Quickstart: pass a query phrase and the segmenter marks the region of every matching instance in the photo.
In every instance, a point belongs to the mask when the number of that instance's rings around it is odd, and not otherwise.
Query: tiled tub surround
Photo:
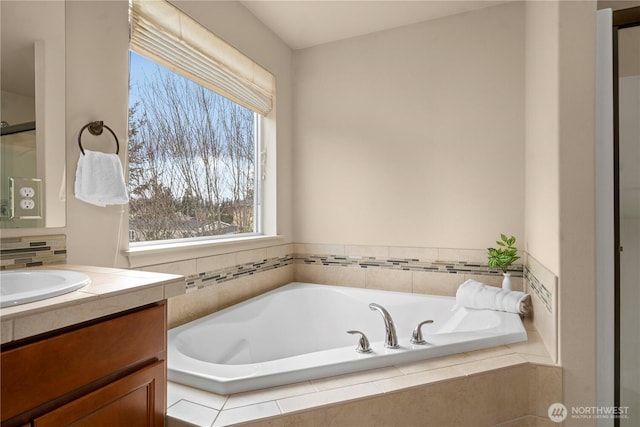
[[[529,254],[526,258],[526,263],[524,271],[525,275],[525,291],[531,295],[532,305],[532,319],[533,323],[540,335],[554,363],[558,361],[558,328],[557,321],[558,315],[557,310],[558,278],[548,269]]]
[[[182,274],[187,276],[187,294],[169,300],[169,327],[177,326],[294,281],[450,296],[454,296],[460,284],[470,278],[495,286],[502,286],[502,273],[486,266],[486,250],[310,244],[286,244],[266,248],[201,258],[175,263],[145,267],[144,270]],[[512,284],[515,290],[524,290],[532,295],[533,320],[553,360],[557,363],[557,277],[534,258],[523,252],[524,266],[516,265],[512,270]]]
[[[500,347],[404,365],[228,396],[221,396],[177,384],[169,384],[169,425],[223,425],[246,422],[257,425],[388,425],[398,425],[386,418],[414,414],[405,425],[425,425],[423,416],[438,420],[433,425],[460,425],[461,420],[483,420],[482,425],[504,423],[508,425],[551,425],[546,412],[549,404],[561,400],[561,368],[555,365],[556,355],[551,355],[546,342],[556,338],[541,337],[532,323],[527,323],[529,338],[528,343]],[[458,286],[466,279],[473,278],[500,287],[503,275],[486,267],[486,251],[478,250],[292,244],[195,260],[193,267],[206,273],[189,275],[190,293],[169,300],[170,319],[173,312],[173,327],[293,281],[299,281],[454,296]],[[536,278],[549,291],[547,271],[527,264],[529,279]],[[527,289],[522,266],[517,268],[512,281],[516,288]],[[515,383],[506,397],[494,392],[510,377]],[[356,413],[366,414],[359,424],[348,416]],[[549,317],[547,312],[534,317],[535,322]],[[482,400],[486,406],[468,405]],[[555,287],[550,294],[555,307]],[[424,401],[431,402],[425,409]]]
[[[296,280],[299,280],[298,272],[314,275],[313,271],[304,267],[339,267],[360,270],[385,270],[397,272],[412,272],[442,274],[452,275],[452,281],[458,284],[471,277],[484,279],[486,283],[495,285],[502,283],[502,274],[499,270],[491,268],[481,261],[428,259],[391,257],[392,256],[367,256],[303,253],[295,252],[272,258],[256,260],[211,271],[203,272],[187,277],[187,292],[214,284],[221,283],[293,264],[296,266]],[[522,289],[523,265],[514,265],[509,269],[516,286]],[[362,281],[355,286],[381,288],[370,281],[369,287],[365,276]],[[413,289],[397,289],[398,283],[389,283],[385,290],[402,290],[411,292]],[[402,284],[407,280],[400,280],[400,286],[407,288]],[[443,280],[442,275],[436,277]],[[342,281],[341,285],[348,285]]]
[[[187,277],[187,294],[169,301],[169,326],[174,327],[294,281],[450,296],[454,296],[459,285],[467,279],[472,278],[494,286],[501,286],[502,274],[486,265],[486,254],[483,250],[387,247],[369,246],[287,244],[260,249],[218,255],[165,264],[146,266],[142,270],[182,274]],[[512,283],[515,289],[523,289],[522,265],[516,265],[512,270]]]
[[[554,425],[546,418],[549,404],[561,401],[561,369],[553,364],[539,336],[531,324],[527,322],[528,342],[498,347],[444,357],[255,391],[224,396],[169,382],[167,426],[220,426],[238,424],[261,426],[310,425],[321,426],[339,426],[400,425],[413,426],[508,425]]]
[[[26,236],[22,237],[0,238],[0,270],[16,269],[47,265],[62,264],[66,262],[66,235],[44,235],[42,236]]]

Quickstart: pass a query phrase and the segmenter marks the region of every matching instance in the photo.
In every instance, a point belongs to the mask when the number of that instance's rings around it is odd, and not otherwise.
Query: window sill
[[[158,264],[181,261],[239,251],[257,249],[280,244],[284,241],[284,237],[280,235],[274,235],[272,236],[252,236],[210,240],[205,240],[182,242],[144,245],[131,247],[123,252],[129,259],[129,267],[134,268]]]

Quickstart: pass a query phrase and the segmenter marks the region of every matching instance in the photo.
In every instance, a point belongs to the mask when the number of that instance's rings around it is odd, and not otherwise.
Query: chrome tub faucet
[[[382,316],[385,323],[385,347],[394,349],[399,348],[395,327],[392,318],[386,309],[380,305],[375,303],[370,303],[369,306],[370,310],[378,311]]]

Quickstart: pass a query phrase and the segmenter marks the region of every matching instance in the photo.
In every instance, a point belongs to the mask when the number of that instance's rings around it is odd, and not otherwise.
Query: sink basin
[[[85,274],[80,272],[67,270],[17,270],[13,271],[0,272],[0,307],[7,307],[45,299],[74,291],[83,287],[90,283],[90,278]]]

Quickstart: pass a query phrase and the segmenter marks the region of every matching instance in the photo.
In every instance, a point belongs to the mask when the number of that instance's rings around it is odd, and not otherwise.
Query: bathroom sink
[[[80,272],[67,270],[18,270],[10,271],[0,272],[0,307],[7,307],[45,299],[67,293],[82,288],[90,283],[90,278],[85,274]]]

